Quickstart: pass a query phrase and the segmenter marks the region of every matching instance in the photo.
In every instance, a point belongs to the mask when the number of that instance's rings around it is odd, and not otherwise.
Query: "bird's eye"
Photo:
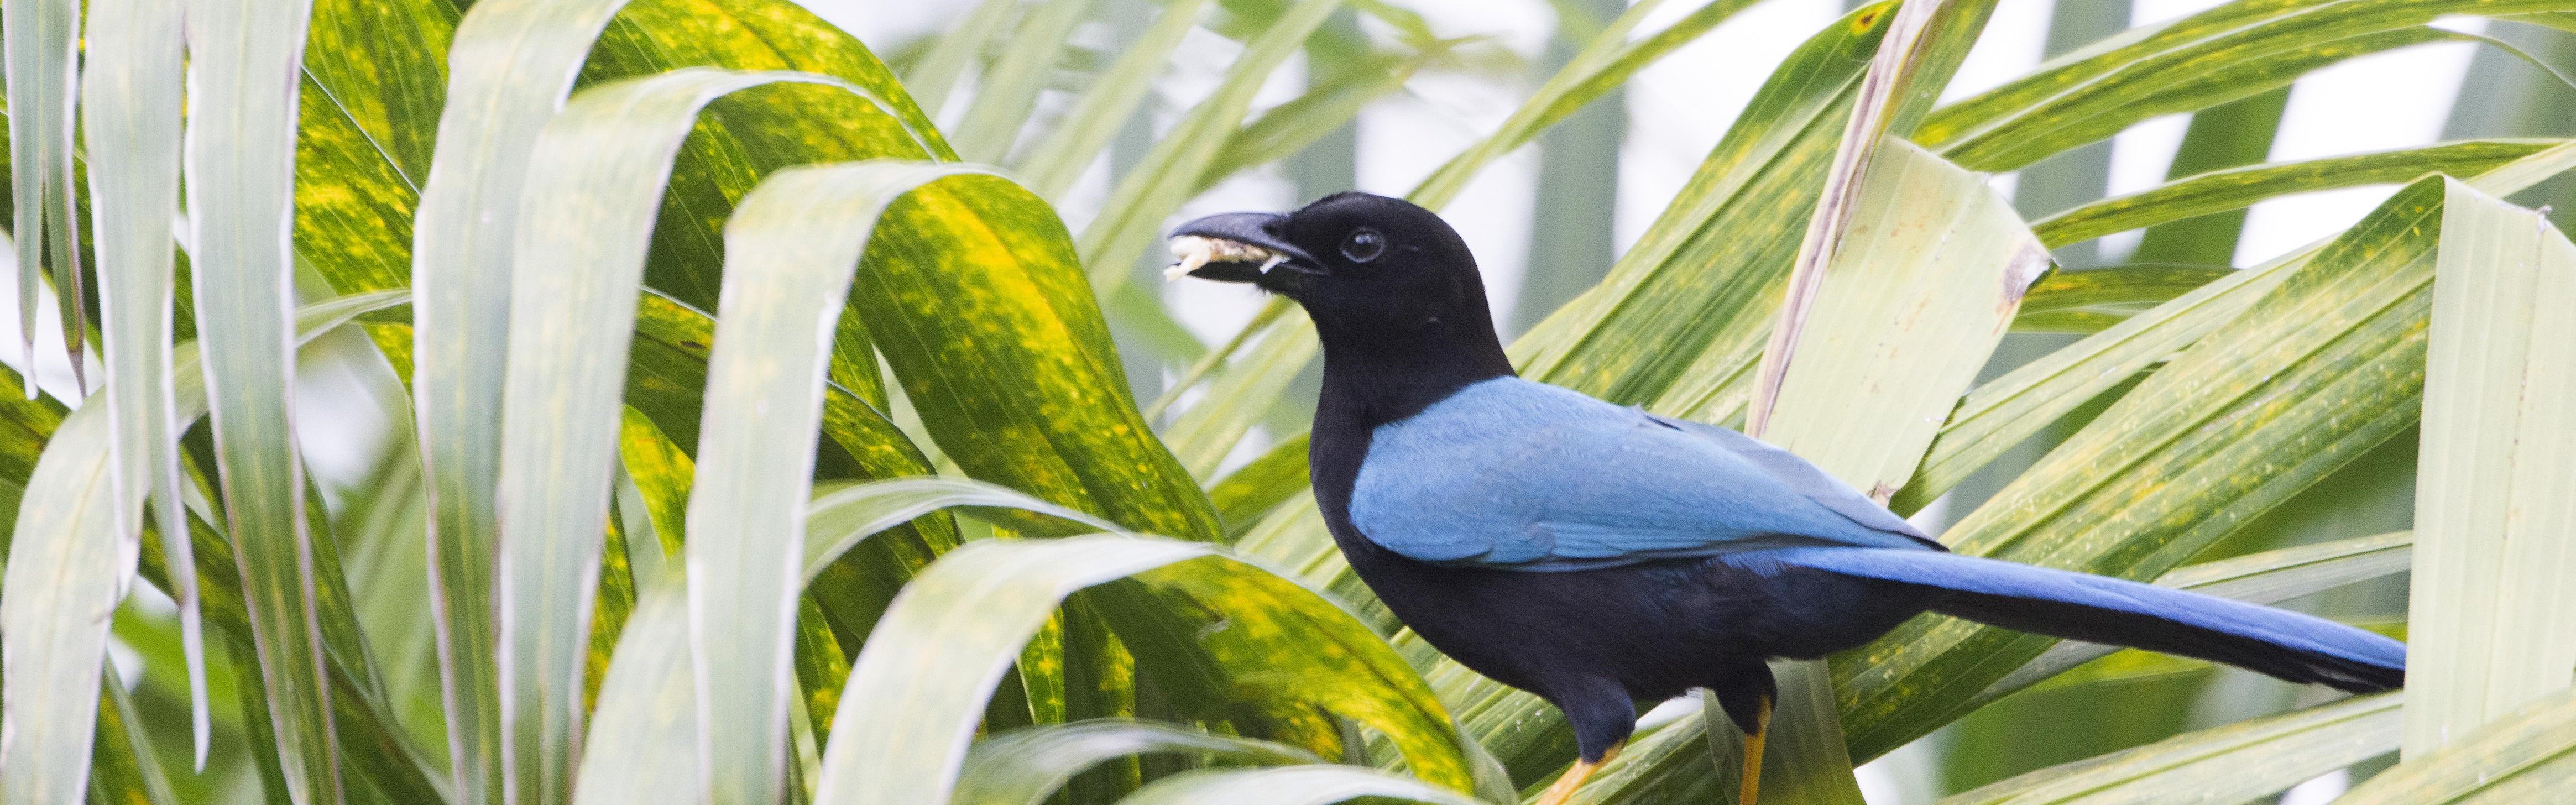
[[[1384,236],[1376,230],[1364,227],[1352,231],[1340,247],[1343,256],[1355,263],[1366,263],[1372,261],[1381,255],[1385,247]]]

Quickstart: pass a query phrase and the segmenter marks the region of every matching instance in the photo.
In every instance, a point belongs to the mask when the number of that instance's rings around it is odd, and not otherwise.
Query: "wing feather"
[[[1793,455],[1721,428],[1661,419],[1556,387],[1501,377],[1468,388],[1412,417],[1376,429],[1351,500],[1352,522],[1370,541],[1416,560],[1528,570],[1576,570],[1676,557],[1707,556],[1764,548],[1829,545],[1922,549],[1937,546],[1895,516]]]

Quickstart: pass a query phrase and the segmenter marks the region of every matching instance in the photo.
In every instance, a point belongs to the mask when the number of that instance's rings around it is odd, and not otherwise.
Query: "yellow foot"
[[[1606,750],[1600,762],[1596,763],[1580,759],[1539,797],[1534,805],[1562,805],[1586,780],[1593,772],[1616,756],[1625,745],[1613,745]]]
[[[1756,805],[1767,728],[1772,715],[1772,700],[1765,696],[1758,703],[1755,731],[1746,737],[1743,754],[1744,766],[1737,805]]]

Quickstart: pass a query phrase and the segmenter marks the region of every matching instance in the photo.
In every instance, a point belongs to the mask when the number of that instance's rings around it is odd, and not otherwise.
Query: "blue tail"
[[[2070,639],[2129,646],[2234,665],[2294,682],[2323,684],[2354,693],[2393,689],[2403,686],[2406,645],[2370,632],[2304,614],[2112,578],[1931,551],[1860,548],[1799,548],[1759,553],[1762,558],[1782,564],[1938,591],[1930,603],[1931,610],[2000,627]]]

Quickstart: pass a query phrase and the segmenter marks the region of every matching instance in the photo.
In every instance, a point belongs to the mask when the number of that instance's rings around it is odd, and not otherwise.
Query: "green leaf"
[[[1275,68],[1295,52],[1340,4],[1340,0],[1299,0],[1283,15],[1248,42],[1214,92],[1183,116],[1112,190],[1101,215],[1086,228],[1080,242],[1081,263],[1089,267],[1091,282],[1104,296],[1126,280],[1134,263],[1157,241],[1163,221],[1180,208],[1245,117],[1258,91]]]
[[[12,738],[0,751],[0,801],[13,805],[76,805],[81,802],[88,774],[110,620],[131,567],[131,547],[117,533],[116,500],[109,482],[111,418],[102,404],[77,410],[54,432],[21,505],[0,594],[1,687],[9,692],[9,707],[0,716]]]
[[[1211,476],[1244,435],[1270,411],[1270,403],[1286,392],[1302,368],[1313,360],[1321,349],[1311,323],[1302,310],[1290,309],[1268,328],[1258,347],[1227,368],[1231,382],[1218,383],[1164,430],[1164,439],[1194,476]]]
[[[1106,719],[1040,726],[994,736],[977,742],[964,762],[951,802],[960,805],[1040,805],[1076,774],[1107,760],[1145,753],[1183,753],[1246,763],[1275,764],[1323,763],[1322,759],[1298,747],[1151,722],[1125,719]]]
[[[1804,335],[1805,326],[1831,267],[1846,245],[1845,237],[1871,209],[1873,185],[1865,179],[1878,166],[1875,158],[1910,92],[1911,73],[1921,56],[1940,3],[1899,6],[1859,85],[1857,98],[1822,184],[1818,204],[1809,219],[1787,279],[1787,288],[1766,348],[1756,369],[1754,397],[1745,414],[1746,432],[1758,436],[1764,434]],[[2014,305],[2029,281],[2008,272],[2004,281]],[[1934,159],[1924,163],[1937,169],[1949,167]],[[1962,190],[1951,190],[1947,195],[1974,197]],[[1981,184],[1981,180],[1968,177],[1965,184]],[[1954,168],[1942,174],[1964,174]],[[2035,280],[2037,269],[2027,273]]]
[[[87,332],[80,282],[80,248],[74,168],[73,118],[82,6],[78,0],[25,0],[5,6],[6,97],[11,100],[9,117],[12,192],[19,286],[22,355],[34,356],[40,283],[49,275],[60,297],[66,347],[76,376],[83,361],[81,343]]]
[[[2458,738],[2440,750],[2414,757],[2367,781],[2335,801],[2341,805],[2422,805],[2430,803],[2490,803],[2543,802],[2562,795],[2576,774],[2576,694],[2562,692],[2545,697]]]
[[[987,43],[1007,25],[1020,4],[1019,0],[982,0],[973,10],[967,13],[955,27],[941,37],[929,52],[904,77],[906,85],[912,88],[913,96],[926,112],[936,114],[968,67],[981,59]]]
[[[706,721],[700,727],[710,795],[716,803],[766,803],[779,799],[789,692],[783,685],[795,628],[791,615],[805,557],[802,508],[811,494],[812,444],[819,432],[829,338],[816,325],[829,326],[887,205],[925,184],[985,170],[974,166],[884,161],[781,171],[744,198],[729,226],[725,285],[708,376],[707,412],[688,509],[691,620],[697,693]]]
[[[2052,249],[2118,232],[2247,207],[2265,199],[2320,190],[2410,181],[2429,172],[2471,176],[2558,145],[2561,140],[2473,140],[2288,163],[2273,163],[2218,170],[2169,182],[2154,188],[2077,207],[2034,222],[2031,227]]]
[[[937,510],[958,507],[980,507],[1017,509],[1087,526],[1096,531],[1120,531],[1113,523],[999,486],[969,479],[923,476],[852,485],[813,498],[805,515],[806,540],[803,563],[803,581],[809,585],[829,564],[867,537]]]
[[[1039,541],[988,540],[968,544],[942,558],[913,582],[875,630],[852,668],[815,800],[828,804],[943,801],[952,790],[986,697],[1060,600],[1078,590],[1131,576],[1135,584],[1099,588],[1117,604],[1105,607],[1120,635],[1144,657],[1178,651],[1195,657],[1173,670],[1196,669],[1230,678],[1235,694],[1308,702],[1374,727],[1398,745],[1417,777],[1463,792],[1472,780],[1464,743],[1418,678],[1368,630],[1319,596],[1199,543],[1103,535]]]
[[[1851,210],[1852,222],[1823,270],[1805,326],[1779,358],[1788,367],[1775,395],[1784,416],[1761,435],[1876,499],[1885,500],[1908,478],[1947,413],[2000,341],[2032,281],[2050,266],[2047,253],[2003,196],[1985,185],[1986,176],[1962,170],[1902,140],[1890,140],[1879,152]]]
[[[956,127],[959,134],[954,143],[960,157],[968,161],[1001,164],[1013,148],[1041,90],[1047,86],[1072,30],[1087,15],[1094,0],[1047,0],[1024,15],[1001,55],[979,79],[974,101]]]
[[[1641,69],[1760,0],[1715,0],[1657,33],[1630,45],[1629,34],[1662,4],[1662,0],[1640,0],[1601,29],[1574,57],[1537,90],[1493,133],[1442,165],[1407,197],[1432,210],[1444,207],[1487,165],[1526,144],[1550,126],[1622,84]]]
[[[2422,26],[2448,14],[2504,15],[2564,7],[2558,0],[2297,0],[2276,2],[2240,0],[2156,26],[2136,28],[2053,60],[2027,76],[1933,112],[1913,139],[1968,168],[1993,171],[2014,169],[2069,148],[2105,138],[2137,122],[2169,113],[2190,111],[2250,96],[2287,84],[2305,72],[2354,57],[2408,45],[2460,38],[2452,32]]]
[[[507,606],[498,611],[500,642],[513,664],[503,669],[503,719],[513,727],[502,738],[516,769],[506,789],[545,802],[567,798],[572,750],[580,741],[584,663],[601,540],[608,517],[607,479],[616,453],[626,359],[654,219],[673,159],[703,106],[733,92],[779,83],[821,84],[864,95],[864,91],[822,76],[790,72],[742,73],[704,68],[688,68],[588,89],[547,124],[534,149],[521,203],[528,221],[517,243],[512,281],[509,342],[517,345],[505,369],[499,496],[518,503],[500,514],[501,551],[496,564]],[[811,429],[798,451],[810,457]]]
[[[2043,769],[1942,799],[1937,805],[2031,805],[2177,801],[2242,802],[2274,794],[2306,780],[2386,752],[2396,744],[2402,694],[2390,692],[2194,732],[2144,746],[2073,763]]]
[[[97,707],[98,728],[92,756],[91,799],[95,802],[134,805],[179,805],[159,764],[139,714],[125,687],[111,667],[102,673],[100,700]]]
[[[475,4],[455,31],[451,69],[436,149],[413,221],[412,284],[420,290],[414,305],[414,403],[422,458],[431,489],[430,543],[435,551],[441,672],[454,794],[461,805],[501,802],[502,748],[494,573],[501,424],[491,413],[501,410],[510,307],[510,272],[520,191],[540,131],[568,96],[576,69],[623,0],[489,0]]]
[[[227,523],[250,617],[288,793],[297,804],[341,802],[341,760],[332,733],[333,705],[316,606],[315,543],[303,516],[306,490],[286,392],[293,385],[293,259],[284,237],[292,218],[295,102],[309,3],[194,1],[188,7],[189,87],[187,179],[197,320]]]
[[[1764,312],[1775,306],[1806,219],[1842,131],[1863,68],[1892,18],[1887,7],[1870,5],[1813,36],[1779,66],[1670,206],[1621,258],[1601,284],[1560,309],[1511,345],[1524,375],[1621,402],[1651,402],[1679,384],[1705,393],[1728,382],[1706,378],[1749,374],[1770,328]],[[1724,421],[1720,408],[1740,408],[1750,387],[1740,387],[1730,403],[1674,398],[1656,406],[1705,421]]]
[[[1894,499],[1891,507],[1901,513],[1914,512],[1993,459],[2071,411],[2198,340],[2212,329],[2234,318],[2310,260],[2331,241],[2322,241],[2227,276],[2021,367],[1970,392],[1944,426],[1917,475]],[[2562,144],[2489,170],[2470,181],[2483,191],[2506,196],[2576,166],[2576,144]]]
[[[2215,171],[2263,163],[2271,152],[2292,90],[2287,86],[2246,98],[2195,111],[2164,177],[2168,182]],[[2233,265],[2248,214],[2241,209],[2154,226],[2146,231],[2130,257],[2133,262],[2209,265]]]
[[[1282,441],[1267,452],[1227,476],[1209,488],[1209,496],[1225,526],[1229,539],[1239,539],[1283,503],[1307,487],[1309,482],[1307,461],[1308,437],[1300,435]]]
[[[2446,185],[2423,392],[2423,438],[2416,490],[2418,565],[2410,591],[2409,621],[2417,644],[2410,651],[2404,749],[2407,758],[2419,757],[2566,686],[2576,657],[2556,635],[2576,613],[2576,599],[2562,583],[2576,556],[2569,546],[2576,504],[2565,492],[2576,484],[2576,451],[2569,448],[2576,420],[2576,321],[2559,310],[2560,301],[2576,297],[2576,248],[2539,213],[2505,203],[2453,180]]]
[[[2220,325],[1948,532],[1946,542],[1963,553],[2129,578],[2158,575],[2413,422],[2420,388],[2423,322],[2432,272],[2433,222],[2441,212],[2440,180],[2415,182],[2288,276],[2242,314]],[[1853,730],[1855,758],[1886,751],[1944,722],[2010,669],[2039,654],[2050,641],[1949,619],[1919,619],[1842,658],[1835,668]]]
[[[179,0],[101,0],[87,23],[85,69],[92,91],[82,107],[87,152],[99,161],[90,174],[106,368],[104,403],[115,425],[111,440],[119,467],[113,477],[118,513],[139,512],[148,492],[170,566],[188,682],[195,768],[203,769],[210,733],[200,604],[182,505],[178,435],[173,426],[171,365],[174,247],[170,222],[178,212],[184,43]],[[144,523],[132,518],[116,525],[118,535],[141,533]]]
[[[1324,137],[1351,124],[1368,105],[1403,88],[1417,70],[1448,57],[1452,42],[1439,42],[1430,48],[1400,57],[1374,57],[1340,69],[1332,82],[1309,88],[1304,94],[1269,109],[1231,136],[1192,189],[1192,195],[1203,193],[1240,171],[1292,157]]]
[[[2089,334],[2100,331],[2172,299],[2235,274],[2235,270],[2223,267],[2143,264],[2050,273],[2030,288],[2011,327],[2018,332],[2063,332]]]
[[[1214,539],[1220,531],[1197,483],[1152,435],[1129,393],[1105,326],[1060,219],[1036,196],[999,177],[964,177],[923,188],[888,206],[850,296],[933,439],[966,473],[1140,530],[1194,539]]]
[[[430,168],[446,81],[445,61],[460,11],[446,0],[315,0],[305,59],[299,116],[295,231],[298,253],[338,292],[351,293],[408,287],[411,282],[414,213]],[[407,366],[412,342],[400,328],[370,328],[370,337],[399,366]]]
[[[1336,765],[1306,765],[1260,769],[1191,771],[1160,780],[1120,801],[1122,805],[1178,805],[1182,803],[1223,802],[1238,805],[1325,805],[1364,797],[1441,805],[1473,805],[1476,800],[1410,779],[1359,767]]]
[[[696,701],[687,622],[686,576],[679,561],[685,507],[694,467],[689,458],[657,430],[650,419],[631,408],[625,413],[620,439],[621,469],[615,483],[620,527],[626,535],[627,560],[637,584],[637,599],[606,668],[577,770],[574,801],[577,805],[622,805],[630,803],[693,805],[702,801]]]
[[[657,582],[639,582],[639,599],[623,630],[593,712],[590,737],[583,743],[573,801],[579,805],[687,805],[701,801],[698,713],[690,664],[687,596],[676,572]],[[660,553],[648,540],[636,540],[629,551]]]
[[[78,802],[78,777],[67,791],[56,773],[87,772],[85,761],[57,768],[36,766],[41,757],[59,761],[88,756],[89,733],[70,730],[94,722],[101,655],[82,645],[104,646],[114,608],[136,543],[116,539],[110,467],[112,426],[106,405],[87,406],[56,424],[42,418],[57,415],[37,401],[14,404],[11,433],[43,427],[44,450],[26,484],[40,496],[22,501],[15,523],[7,579],[0,587],[1,686],[16,692],[11,700],[53,703],[62,709],[55,718],[18,723],[39,715],[17,705],[0,712],[13,736],[0,755],[0,802]],[[240,577],[220,539],[199,544],[199,561],[223,571],[206,574],[207,608],[236,624],[233,631],[247,642],[250,632],[238,585]],[[304,308],[297,317],[299,343],[365,312],[401,303],[407,294],[380,293],[339,298]],[[205,414],[207,397],[195,343],[173,349],[174,427],[184,427]],[[366,725],[348,724],[342,738],[357,738]],[[75,677],[69,671],[86,663],[86,675]],[[0,380],[15,381],[14,376],[0,371]]]
[[[1172,0],[1142,34],[1099,76],[1049,135],[1034,146],[1015,166],[1015,172],[1032,191],[1051,200],[1058,199],[1085,172],[1152,91],[1153,79],[1165,69],[1172,53],[1195,24],[1209,0]],[[1011,0],[989,0],[988,4],[1007,4]]]

